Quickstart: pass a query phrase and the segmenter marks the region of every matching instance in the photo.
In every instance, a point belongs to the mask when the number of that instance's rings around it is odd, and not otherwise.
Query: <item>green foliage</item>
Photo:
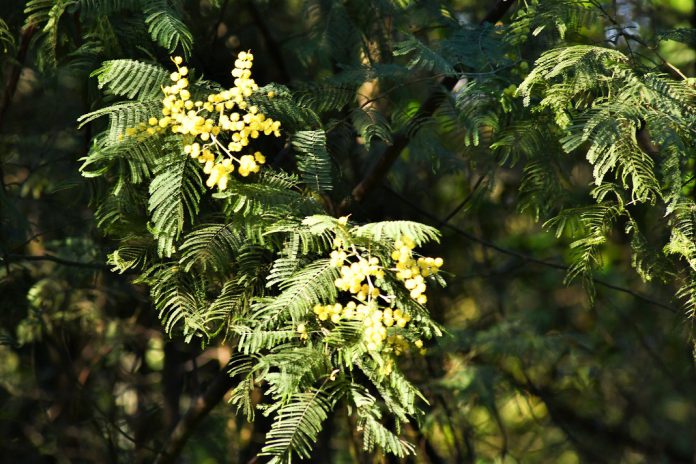
[[[169,76],[167,72],[159,67],[132,60],[115,60],[102,63],[102,67],[92,72],[91,77],[97,77],[100,89],[106,88],[115,95],[125,97],[129,99],[143,99],[156,98],[161,95],[161,87],[169,82]]]
[[[311,450],[322,428],[322,422],[325,421],[333,403],[331,396],[323,389],[319,388],[315,390],[296,394],[282,407],[269,409],[270,412],[277,412],[277,418],[266,437],[267,444],[262,451],[262,455],[273,456],[269,463],[279,463],[291,461],[293,451],[301,458],[310,458]]]
[[[178,13],[174,7],[170,4],[170,0],[149,0],[143,3],[144,6],[143,11],[146,16],[145,21],[148,26],[148,30],[153,39],[158,43],[164,47],[171,53],[181,50],[186,58],[190,55],[193,42],[193,37],[185,24],[180,18]]]
[[[172,156],[161,160],[156,169],[155,175],[150,186],[150,195],[148,207],[151,214],[152,223],[151,230],[158,242],[158,253],[163,256],[170,256],[175,250],[174,242],[178,239],[185,224],[186,218],[193,219],[198,211],[198,205],[202,189],[202,178],[195,162],[188,157],[183,157],[174,147]]]
[[[316,131],[300,131],[295,134],[291,141],[293,147],[297,153],[297,158],[298,168],[302,175],[304,183],[317,191],[326,191],[332,189],[331,162],[328,152],[326,148],[326,135],[321,129]]]
[[[333,189],[334,175],[324,130],[312,130],[313,121],[303,121],[303,109],[286,90],[275,87],[262,88],[250,99],[297,130],[287,136],[300,176],[268,168],[252,179],[231,178],[224,192],[206,195],[198,162],[184,152],[182,139],[153,130],[146,131],[147,121],[159,112],[158,90],[166,81],[169,73],[156,66],[130,60],[108,61],[92,74],[106,94],[125,98],[81,117],[82,126],[108,115],[108,126],[97,138],[82,167],[85,176],[109,178],[114,190],[100,203],[99,218],[106,231],[122,242],[110,259],[118,271],[140,271],[139,281],[150,285],[152,298],[166,331],[206,344],[223,334],[235,341],[239,352],[254,358],[252,364],[244,363],[249,381],[234,391],[232,402],[252,416],[251,385],[266,383],[273,403],[263,406],[264,414],[275,416],[263,453],[287,463],[293,455],[307,457],[325,418],[345,393],[334,380],[338,372],[349,376],[356,362],[386,403],[385,414],[395,414],[401,423],[416,415],[418,395],[407,379],[391,367],[393,361],[365,350],[360,323],[340,322],[332,333],[321,329],[305,335],[299,328],[310,326],[312,310],[318,304],[329,304],[337,301],[339,269],[327,259],[336,238],[370,249],[386,263],[388,250],[398,240],[409,236],[418,247],[440,237],[435,228],[408,221],[379,222],[347,229],[334,217],[315,214],[322,210],[313,196]],[[365,450],[373,450],[377,445],[401,457],[413,449],[376,421],[380,416],[374,409],[361,412],[366,432]],[[416,321],[422,334],[428,338],[440,333],[425,311],[395,279],[383,282],[384,288],[395,295],[395,302]],[[385,122],[356,122],[368,144],[375,135],[387,140],[391,131]],[[201,90],[215,86],[204,81],[196,84]],[[404,332],[410,341],[420,337],[414,332]],[[123,221],[139,229],[137,235]],[[279,92],[271,99],[269,92]]]
[[[451,462],[513,460],[539,462],[640,459],[681,462],[693,456],[693,432],[691,358],[683,356],[690,326],[672,312],[652,313],[651,308],[673,309],[670,298],[681,299],[687,316],[696,312],[695,99],[693,69],[688,63],[695,36],[691,29],[668,29],[679,21],[657,13],[670,10],[666,2],[526,1],[521,2],[370,0],[203,2],[168,0],[29,0],[21,17],[0,18],[2,80],[21,70],[18,91],[1,111],[0,292],[7,301],[0,333],[0,385],[9,392],[26,391],[38,421],[24,428],[9,420],[8,456],[16,443],[31,443],[37,453],[79,460],[72,429],[94,423],[93,454],[147,462],[167,438],[145,429],[172,430],[184,396],[196,407],[206,400],[210,365],[220,363],[230,403],[253,424],[232,420],[223,405],[211,437],[246,449],[202,457],[198,437],[185,461],[247,461],[256,455],[278,463],[300,459],[369,461],[388,453],[400,459]],[[226,187],[205,187],[212,166],[186,153],[197,136],[178,134],[162,118],[163,87],[172,86],[170,53],[187,57],[192,100],[203,100],[232,82],[227,69],[242,49],[255,52],[255,77],[265,84],[246,97],[247,106],[281,123],[281,138],[253,136],[241,155],[261,151],[267,159],[259,173],[230,172]],[[339,286],[360,256],[381,264],[385,275],[371,275],[366,292],[379,289],[381,307],[409,318],[386,325],[381,348],[370,347],[367,321],[322,310],[362,300]],[[402,274],[416,273],[422,249],[445,256],[445,271],[422,279],[445,288],[428,290],[427,301]],[[95,404],[90,415],[66,400],[73,392]],[[397,263],[408,238],[414,243],[413,261]],[[477,25],[493,3],[507,14]],[[42,432],[72,423],[62,442]],[[12,376],[21,370],[39,386],[31,390]],[[53,381],[71,394],[46,397]],[[78,337],[90,334],[104,346],[93,346]],[[70,115],[67,126],[58,124],[60,110]],[[562,289],[558,270],[568,272]],[[33,110],[39,122],[23,120]],[[159,322],[170,340],[159,338]]]
[[[181,19],[178,6],[170,0],[31,0],[26,3],[25,10],[26,17],[25,26],[33,25],[41,28],[40,47],[43,52],[40,58],[40,65],[50,68],[57,67],[60,48],[71,42],[80,42],[81,38],[74,38],[64,26],[64,15],[69,14],[83,14],[89,22],[101,23],[110,21],[108,16],[136,12],[143,14],[142,22],[136,26],[146,27],[151,39],[171,53],[179,52],[188,57],[193,45],[193,37],[189,29]],[[89,37],[97,43],[106,41],[105,31],[100,31],[103,33]],[[82,44],[74,57],[83,55],[79,52],[90,52],[86,44]],[[133,30],[113,31],[114,24],[109,24],[112,28],[111,33],[133,34]]]
[[[598,257],[618,218],[625,215],[631,222],[631,233],[641,235],[641,227],[633,218],[632,208],[636,205],[661,203],[668,216],[671,238],[664,248],[665,253],[679,255],[689,262],[695,242],[689,228],[693,228],[692,201],[682,195],[682,184],[689,176],[687,168],[696,139],[688,128],[693,123],[695,114],[691,103],[696,96],[696,92],[687,81],[676,81],[666,75],[649,70],[634,69],[629,56],[615,50],[593,46],[578,45],[547,51],[537,60],[535,68],[517,89],[528,106],[533,96],[543,97],[535,105],[537,111],[550,111],[561,132],[559,141],[567,153],[583,152],[593,168],[595,189],[592,193],[598,204],[585,209],[580,217],[583,234],[570,246],[577,252],[568,277],[589,276],[593,268],[600,264]],[[634,241],[636,255],[642,254],[644,242]],[[654,164],[662,158],[665,167],[659,171]],[[570,210],[561,215],[574,215],[578,211]],[[547,223],[553,227],[561,216]],[[642,277],[650,279],[651,275],[642,270]],[[686,287],[682,287],[681,293],[687,292]],[[687,304],[690,308],[693,304],[689,299]]]

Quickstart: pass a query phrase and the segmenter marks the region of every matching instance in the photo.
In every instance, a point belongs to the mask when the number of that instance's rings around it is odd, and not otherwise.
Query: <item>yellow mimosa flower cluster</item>
[[[379,264],[379,259],[375,257],[365,258],[354,253],[358,260],[347,265],[344,265],[346,259],[339,259],[343,256],[347,256],[345,251],[334,251],[331,256],[333,265],[340,266],[341,277],[335,280],[336,287],[343,291],[347,291],[355,295],[358,300],[362,301],[366,301],[368,297],[377,298],[380,294],[380,290],[375,286],[370,277],[380,280],[384,278],[384,270]],[[333,254],[338,252],[338,257]]]
[[[391,255],[394,267],[385,267],[377,256],[371,256],[369,250],[346,243],[344,238],[336,236],[333,242],[333,250],[330,255],[330,265],[340,269],[340,276],[333,282],[340,291],[348,293],[348,301],[345,305],[338,302],[326,305],[317,304],[313,309],[319,323],[330,323],[337,324],[346,319],[362,321],[364,327],[363,340],[368,351],[390,352],[398,356],[409,348],[409,343],[400,333],[389,332],[391,328],[405,329],[411,320],[411,316],[399,308],[395,307],[396,296],[382,290],[386,272],[393,272],[410,292],[411,297],[422,304],[427,301],[424,293],[426,289],[425,279],[438,272],[443,263],[442,258],[414,257],[415,243],[410,237],[402,237],[394,243],[394,249]],[[343,217],[338,220],[338,225],[343,229],[348,224],[348,217]],[[417,339],[412,344],[424,354],[422,340]],[[391,370],[390,364],[385,364],[382,369],[388,374]],[[306,332],[302,332],[301,336],[304,340]]]
[[[396,276],[399,280],[403,281],[405,286],[410,292],[410,296],[421,304],[425,304],[427,300],[425,293],[427,287],[424,278],[433,275],[437,273],[443,264],[443,258],[420,257],[416,260],[413,255],[413,250],[416,244],[408,237],[402,237],[394,243],[394,249],[391,254],[391,258],[395,261],[396,271]]]
[[[138,125],[133,127],[129,127],[125,129],[125,136],[130,137],[137,137],[138,140],[142,140],[146,137],[150,135],[164,131],[164,129],[158,126],[158,118],[150,117],[147,123],[143,122],[139,123]],[[121,139],[124,137],[120,134],[119,139]]]
[[[335,325],[344,319],[351,319],[362,321],[365,327],[364,338],[368,351],[379,351],[387,338],[387,328],[395,326],[401,328],[405,328],[412,318],[399,309],[380,308],[375,299],[365,304],[350,301],[344,306],[339,303],[324,305],[316,305],[313,310],[321,322],[329,320]],[[398,338],[389,337],[390,341]]]
[[[206,183],[208,187],[217,186],[219,190],[226,190],[230,174],[236,169],[244,177],[258,172],[267,159],[260,151],[251,151],[242,155],[248,148],[252,140],[259,138],[261,134],[280,137],[280,123],[262,114],[257,106],[249,104],[248,99],[259,87],[250,75],[254,56],[249,52],[240,52],[231,75],[235,76],[234,87],[209,95],[203,100],[194,100],[189,87],[189,69],[184,65],[181,57],[172,58],[177,70],[170,75],[173,84],[163,87],[162,117],[158,119],[153,117],[148,120],[149,128],[137,128],[152,133],[169,128],[174,134],[181,134],[185,140],[184,152],[204,165],[204,172],[209,176]],[[126,135],[135,135],[139,130],[126,130]],[[268,92],[268,98],[275,96],[274,92]]]

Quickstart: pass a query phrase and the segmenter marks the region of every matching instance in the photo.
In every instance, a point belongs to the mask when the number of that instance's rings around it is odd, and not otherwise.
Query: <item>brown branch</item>
[[[569,266],[536,258],[532,256],[513,250],[502,247],[492,242],[465,231],[458,227],[446,222],[429,212],[424,210],[397,192],[385,186],[384,188],[424,217],[430,219],[431,225],[438,226],[439,229],[448,228],[455,233],[469,240],[480,244],[485,247],[509,256],[515,257],[526,263],[531,263],[567,272],[569,270]],[[669,305],[653,299],[627,288],[615,285],[603,280],[592,277],[590,279],[596,284],[620,292],[627,294],[639,300],[657,307],[674,313],[678,313],[677,309]]]
[[[278,71],[285,84],[289,83],[291,79],[285,60],[284,60],[281,47],[275,39],[274,39],[270,29],[264,20],[263,15],[255,4],[253,0],[249,0],[247,4],[249,11],[263,38],[266,46],[267,51],[275,63]]]
[[[410,141],[412,133],[412,128],[416,127],[419,121],[431,117],[440,105],[447,97],[458,81],[455,77],[447,77],[440,82],[437,89],[432,92],[408,124],[406,130],[402,131],[395,135],[392,145],[387,148],[377,163],[369,170],[367,174],[353,189],[350,194],[342,200],[337,209],[337,215],[343,215],[356,203],[361,202],[369,192],[379,185],[394,163],[399,157]],[[498,0],[495,5],[480,23],[497,23],[515,2],[515,0]]]
[[[186,414],[181,418],[154,462],[154,464],[169,464],[174,463],[181,452],[188,439],[193,433],[198,425],[223,398],[226,392],[235,385],[233,380],[229,375],[226,368],[223,367],[217,374],[207,389],[204,394],[194,399],[192,404]]]
[[[20,42],[15,61],[11,65],[6,85],[0,100],[0,129],[1,131],[7,111],[16,91],[23,64],[26,59],[30,42],[37,29],[37,25],[30,24],[21,31]]]
[[[108,270],[111,268],[107,264],[76,261],[66,259],[51,255],[32,255],[8,254],[0,258],[7,263],[26,261],[32,262],[45,261],[53,262],[61,265],[89,269],[104,270]]]
[[[229,0],[225,0],[220,8],[218,19],[214,26],[212,34],[212,38],[210,46],[210,50],[212,51],[213,47],[216,43],[218,39],[218,34],[221,26],[223,22],[223,19],[229,4]]]
[[[489,23],[494,24],[500,21],[515,1],[516,0],[498,0],[496,3],[482,20],[481,24],[485,23]]]
[[[10,65],[10,69],[8,73],[7,82],[0,101],[0,132],[4,123],[6,114],[12,101],[16,91],[22,68],[27,56],[30,41],[37,29],[37,25],[31,24],[22,29],[19,46],[15,60]],[[0,161],[0,185],[3,191],[5,190],[4,169]]]
[[[458,206],[453,209],[442,221],[438,228],[440,228],[449,222],[457,213],[463,209],[466,205],[473,197],[479,187],[482,183],[486,176],[482,174],[478,179],[473,187],[469,193]]]
[[[520,381],[511,373],[504,369],[500,369],[511,384],[517,388],[528,392],[542,400],[548,411],[550,418],[568,434],[569,429],[576,430],[589,439],[581,450],[597,459],[603,458],[600,452],[602,440],[628,448],[656,459],[660,457],[667,458],[668,462],[681,463],[692,463],[692,457],[686,451],[673,446],[669,443],[663,443],[653,440],[640,440],[634,437],[626,423],[610,424],[579,414],[577,410],[558,400],[558,393],[548,388],[534,385],[526,375],[526,381]]]

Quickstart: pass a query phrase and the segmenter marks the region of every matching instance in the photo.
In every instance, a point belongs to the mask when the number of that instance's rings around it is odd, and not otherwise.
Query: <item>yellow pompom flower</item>
[[[280,122],[266,116],[260,107],[250,104],[247,99],[259,88],[252,77],[253,53],[244,50],[238,54],[232,74],[235,78],[233,87],[206,96],[200,100],[193,100],[188,77],[190,72],[182,57],[176,56],[171,58],[177,70],[170,74],[171,85],[163,86],[162,117],[152,117],[136,128],[126,128],[125,136],[153,134],[165,129],[184,137],[184,154],[200,160],[204,167],[204,171],[208,176],[205,184],[223,191],[227,187],[230,173],[236,170],[242,178],[260,172],[260,167],[266,163],[266,157],[259,151],[251,151],[241,156],[236,154],[245,151],[261,134],[280,136]],[[268,92],[269,98],[273,92]]]

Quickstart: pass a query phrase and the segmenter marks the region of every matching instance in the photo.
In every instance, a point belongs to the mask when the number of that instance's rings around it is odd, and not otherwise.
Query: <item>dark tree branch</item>
[[[614,425],[602,422],[580,415],[575,409],[558,400],[558,394],[546,387],[534,385],[528,377],[525,382],[518,381],[514,375],[501,369],[513,386],[526,391],[541,399],[546,406],[550,416],[555,423],[561,425],[564,431],[571,428],[589,437],[600,437],[612,443],[617,443],[657,459],[665,456],[669,462],[678,463],[693,463],[691,456],[682,450],[665,443],[641,440],[635,438],[627,427],[625,423]],[[596,458],[601,458],[596,447],[596,443],[593,439],[594,446],[588,445],[582,450],[589,454],[593,454]]]
[[[480,23],[489,23],[494,24],[501,20],[513,3],[515,3],[515,0],[498,0],[495,6],[491,8],[487,14]]]
[[[30,262],[34,262],[47,261],[56,263],[61,265],[86,269],[107,270],[111,269],[107,264],[75,261],[66,259],[51,255],[33,255],[11,254],[7,254],[1,258],[7,263],[27,261]]]
[[[375,165],[370,169],[365,177],[356,185],[348,196],[342,200],[337,209],[337,214],[342,215],[349,211],[353,204],[361,202],[367,194],[380,184],[394,163],[399,157],[410,141],[413,128],[417,126],[419,121],[431,117],[440,105],[448,96],[458,81],[458,79],[450,76],[443,79],[437,89],[432,92],[408,124],[406,130],[402,131],[395,135],[392,145],[388,147]],[[495,5],[480,23],[494,23],[500,20],[511,6],[515,3],[515,0],[498,0]]]
[[[30,42],[37,29],[37,25],[31,24],[22,29],[19,46],[15,61],[10,63],[10,67],[5,88],[0,99],[0,133],[4,125],[5,117],[15,94],[21,73],[28,51]],[[0,185],[3,191],[5,190],[4,170],[2,164],[2,160],[0,160]]]
[[[194,399],[192,404],[186,414],[181,418],[154,462],[154,464],[173,464],[181,452],[188,439],[193,433],[198,425],[223,398],[226,392],[234,386],[234,381],[229,375],[226,368],[224,366],[217,374],[207,389],[204,394]]]
[[[266,49],[276,64],[278,72],[285,83],[290,83],[291,77],[281,51],[281,47],[278,42],[274,39],[270,29],[264,20],[263,16],[253,0],[249,0],[247,3],[249,11],[263,38],[266,45]]]
[[[6,85],[0,100],[0,131],[2,129],[8,109],[16,91],[22,68],[27,56],[30,42],[37,29],[37,25],[30,24],[21,31],[20,42],[15,61],[11,63]]]
[[[540,265],[547,267],[568,272],[569,267],[565,265],[536,258],[517,251],[502,247],[494,243],[465,231],[458,227],[452,225],[419,207],[412,202],[395,191],[384,186],[387,190],[424,217],[430,219],[432,225],[439,226],[440,229],[446,227],[461,236],[469,240],[480,244],[487,248],[492,249],[500,253],[515,257],[523,261]],[[659,308],[675,313],[679,312],[670,305],[652,299],[625,287],[618,286],[597,278],[590,278],[594,283],[601,286],[630,295],[639,300]]]
[[[486,175],[481,175],[476,182],[471,191],[458,206],[453,209],[442,221],[442,223],[438,226],[441,227],[448,223],[455,215],[461,211],[472,198],[480,186]]]
[[[225,0],[220,8],[219,15],[218,19],[214,26],[212,34],[211,46],[210,49],[212,50],[214,45],[215,45],[218,38],[219,29],[223,22],[223,19],[229,4],[229,0]]]

